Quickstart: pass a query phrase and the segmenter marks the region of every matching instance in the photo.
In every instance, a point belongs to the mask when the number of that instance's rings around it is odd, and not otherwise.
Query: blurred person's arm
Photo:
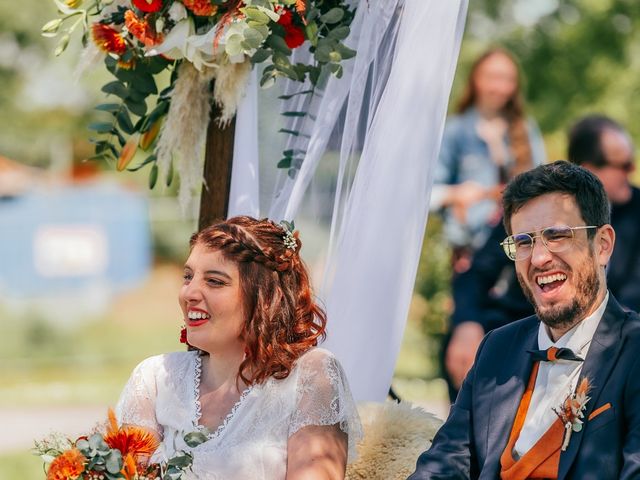
[[[505,267],[512,267],[511,262],[504,254],[500,243],[507,235],[501,223],[500,223],[492,229],[491,234],[482,248],[475,252],[470,269],[466,272],[460,274],[454,279],[452,292],[455,308],[451,317],[452,333],[445,355],[445,367],[455,387],[459,388],[464,378],[471,367],[479,345],[490,326],[484,323],[484,311],[487,305],[491,290],[496,284],[502,272]]]

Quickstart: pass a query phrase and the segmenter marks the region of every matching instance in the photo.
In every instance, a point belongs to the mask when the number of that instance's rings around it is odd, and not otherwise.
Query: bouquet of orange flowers
[[[149,464],[148,460],[160,444],[156,437],[143,428],[129,425],[119,427],[114,412],[110,410],[107,424],[103,432],[99,429],[88,436],[82,436],[73,441],[59,434],[53,434],[41,441],[36,441],[35,452],[43,458],[47,473],[47,480],[114,480],[118,479],[135,480],[180,480],[192,464],[192,458],[189,452],[180,451],[165,464]],[[203,433],[196,431],[185,435],[185,442],[193,448],[209,438]]]

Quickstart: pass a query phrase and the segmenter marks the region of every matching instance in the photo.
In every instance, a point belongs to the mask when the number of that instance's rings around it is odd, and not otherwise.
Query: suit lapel
[[[613,367],[616,363],[622,347],[620,339],[622,326],[626,315],[618,303],[610,294],[606,309],[595,333],[579,378],[587,378],[592,386],[589,396],[591,397],[584,412],[584,418],[588,418],[590,414],[598,403],[598,399]],[[582,439],[584,430],[572,434],[567,450],[561,453],[558,480],[564,479],[578,452]]]
[[[499,459],[507,443],[514,419],[532,369],[533,363],[526,351],[537,348],[537,335],[539,322],[533,317],[531,322],[527,322],[519,329],[510,346],[505,346],[505,353],[500,372],[496,379],[496,383],[489,407],[489,418],[487,438],[487,456],[496,457],[499,464]]]

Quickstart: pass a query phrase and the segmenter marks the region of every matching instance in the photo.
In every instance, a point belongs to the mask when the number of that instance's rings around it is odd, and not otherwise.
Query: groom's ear
[[[607,224],[598,229],[594,239],[594,244],[595,252],[599,265],[603,267],[608,264],[614,249],[615,241],[615,232],[612,226]]]

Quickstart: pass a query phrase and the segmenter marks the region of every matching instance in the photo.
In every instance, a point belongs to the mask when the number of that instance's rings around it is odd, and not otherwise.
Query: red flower
[[[284,39],[287,45],[291,49],[296,48],[303,44],[305,40],[304,31],[300,27],[293,25],[293,15],[291,11],[285,8],[280,16],[277,23],[283,26],[285,30],[285,35]]]
[[[302,29],[296,26],[292,25],[288,25],[284,27],[286,32],[284,39],[287,45],[290,49],[294,49],[300,46],[304,43],[305,39],[304,33]]]
[[[211,4],[210,0],[183,0],[183,4],[187,9],[192,11],[196,16],[213,16],[217,11],[217,7]]]
[[[92,37],[97,46],[106,53],[114,53],[120,55],[124,54],[126,50],[126,42],[118,31],[107,25],[99,23],[94,23],[92,26]]]
[[[150,13],[159,11],[162,7],[163,0],[132,0],[135,7],[143,12]]]
[[[293,16],[290,10],[285,9],[278,20],[277,24],[278,23],[286,27],[287,26],[291,25],[293,18]]]
[[[158,44],[162,39],[162,34],[156,34],[154,30],[148,22],[143,19],[138,18],[132,10],[127,10],[124,15],[125,21],[125,25],[130,33],[148,47]]]
[[[180,334],[180,343],[187,344],[188,346],[187,336],[187,332],[186,327],[183,326],[181,329]]]

